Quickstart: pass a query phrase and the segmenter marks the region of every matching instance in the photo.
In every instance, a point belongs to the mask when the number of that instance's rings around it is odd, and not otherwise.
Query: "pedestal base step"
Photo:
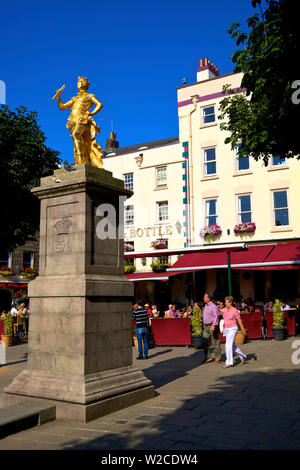
[[[26,400],[6,406],[0,408],[0,439],[1,439],[9,435],[56,419],[56,407],[52,405],[33,400]],[[12,403],[11,399],[6,402],[5,398],[2,402]]]
[[[56,408],[56,419],[68,421],[72,421],[86,423],[93,420],[127,407],[131,406],[151,398],[155,397],[155,390],[153,385],[118,395],[88,404],[80,404],[68,402],[38,398],[39,403],[44,403],[45,410],[48,407]],[[7,403],[14,403],[21,404],[33,402],[32,397],[4,393],[2,396],[2,402]],[[8,407],[12,409],[18,405]],[[19,403],[21,399],[23,403]],[[32,425],[35,426],[37,423]]]

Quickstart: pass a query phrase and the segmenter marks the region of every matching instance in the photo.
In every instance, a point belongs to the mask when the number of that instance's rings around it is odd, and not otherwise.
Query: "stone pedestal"
[[[133,284],[124,277],[123,258],[123,237],[119,219],[123,221],[124,198],[132,193],[125,190],[123,181],[113,178],[111,172],[86,165],[75,165],[76,171],[56,170],[55,175],[41,179],[41,186],[32,190],[41,201],[40,252],[40,275],[29,284],[30,310],[28,368],[20,373],[6,389],[5,393],[42,398],[57,401],[60,418],[88,420],[154,396],[154,387],[141,371],[132,365],[132,331],[131,304],[133,293]],[[110,236],[105,238],[108,229]]]

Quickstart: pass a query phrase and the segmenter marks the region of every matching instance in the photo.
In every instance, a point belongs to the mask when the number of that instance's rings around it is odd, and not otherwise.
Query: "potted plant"
[[[37,272],[36,270],[32,268],[26,267],[27,268],[23,268],[21,272],[20,271],[21,276],[29,280],[31,280],[36,277],[38,273]]]
[[[162,263],[159,261],[155,261],[150,264],[150,266],[153,272],[165,272],[166,270],[170,265],[170,263],[166,264],[167,263]]]
[[[12,342],[12,316],[10,312],[7,312],[3,321],[4,321],[4,333],[1,335],[2,343],[3,346],[6,347],[10,346]]]
[[[191,342],[193,347],[197,349],[199,349],[203,348],[204,341],[206,341],[206,339],[202,337],[203,329],[203,314],[200,308],[196,306],[193,309],[192,315],[190,316],[191,330]]]
[[[2,267],[1,265],[0,272],[0,276],[9,277],[7,276],[12,276],[14,274],[14,270],[11,268],[7,266],[3,265]]]
[[[136,267],[133,265],[124,265],[124,274],[128,274],[132,273],[136,271]]]
[[[284,325],[284,313],[281,308],[282,308],[282,304],[277,298],[273,307],[273,325],[272,330],[275,340],[280,341],[285,339],[286,328]]]

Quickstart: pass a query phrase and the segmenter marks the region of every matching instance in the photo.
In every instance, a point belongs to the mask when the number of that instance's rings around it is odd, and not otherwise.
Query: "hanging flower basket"
[[[164,241],[160,240],[154,240],[156,241],[151,242],[151,247],[157,249],[167,249],[168,247],[166,243]]]
[[[256,224],[253,222],[248,222],[244,223],[236,224],[234,228],[234,232],[237,234],[244,233],[251,233],[255,232],[256,228]]]
[[[21,298],[26,299],[28,297],[27,292],[27,290],[25,289],[21,289],[17,291],[15,291],[14,295],[14,299],[19,299]]]
[[[214,224],[212,225],[206,226],[201,229],[200,234],[201,237],[211,239],[219,236],[222,234],[222,230],[220,226],[218,224]]]
[[[14,270],[13,269],[8,267],[9,266],[1,266],[0,271],[0,275],[5,276],[10,276],[14,274]]]
[[[134,248],[132,244],[128,243],[124,243],[124,251],[128,252],[129,251],[134,251]]]

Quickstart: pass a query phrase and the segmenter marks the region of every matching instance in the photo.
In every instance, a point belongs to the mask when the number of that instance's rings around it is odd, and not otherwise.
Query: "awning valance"
[[[175,271],[180,272],[187,272],[211,269],[224,269],[228,268],[227,255],[227,251],[225,248],[223,251],[213,252],[191,253],[183,255],[172,267],[167,270],[169,272]],[[231,254],[231,267],[233,268],[240,269],[246,266],[253,269],[257,266],[262,264],[274,247],[276,245],[258,245],[256,246],[250,246],[248,250],[238,251],[233,251]]]

